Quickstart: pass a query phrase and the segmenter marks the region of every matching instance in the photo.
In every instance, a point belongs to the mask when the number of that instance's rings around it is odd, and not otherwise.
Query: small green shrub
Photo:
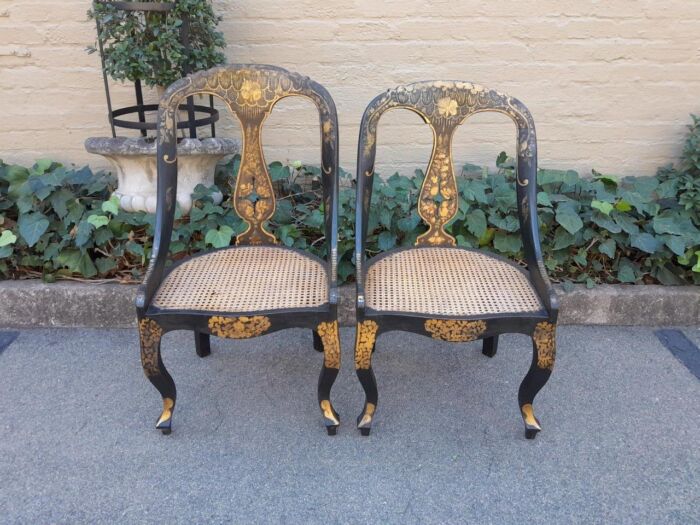
[[[89,17],[98,21],[104,49],[104,67],[107,74],[116,81],[140,79],[149,86],[167,86],[185,75],[185,71],[205,70],[225,63],[225,57],[221,50],[226,46],[223,34],[215,29],[221,19],[214,13],[210,0],[178,0],[173,10],[167,13],[131,11],[122,10],[104,1],[93,2],[93,7],[88,13]],[[185,49],[181,40],[180,33],[185,15],[189,20],[189,49]],[[95,52],[97,47],[89,47],[88,52]]]
[[[655,176],[618,178],[594,172],[592,178],[581,178],[575,171],[539,170],[538,179],[540,186],[537,201],[545,263],[553,279],[566,283],[625,283],[700,284],[700,119],[694,117],[680,165],[661,168]],[[0,275],[4,278],[42,277],[49,282],[58,278],[113,279],[129,282],[141,280],[150,253],[154,218],[147,213],[124,213],[109,196],[116,183],[110,173],[93,173],[87,168],[69,169],[45,159],[28,168],[0,163]],[[523,257],[517,217],[513,163],[503,152],[497,160],[498,172],[491,173],[468,165],[458,180],[460,195],[459,212],[448,229],[461,246],[485,249],[520,261]],[[269,169],[280,198],[270,226],[282,243],[326,257],[319,168],[273,162]],[[188,216],[177,215],[170,251],[175,259],[213,247],[228,246],[244,226],[230,205],[230,195],[240,160],[238,156],[218,169],[214,188],[196,187],[197,202]],[[386,179],[376,178],[367,247],[369,255],[412,244],[425,229],[416,212],[416,202],[424,174],[419,169],[413,178],[395,174]],[[353,279],[355,192],[350,174],[341,172],[339,235],[339,276],[342,282]],[[219,206],[210,197],[219,186],[226,197]]]

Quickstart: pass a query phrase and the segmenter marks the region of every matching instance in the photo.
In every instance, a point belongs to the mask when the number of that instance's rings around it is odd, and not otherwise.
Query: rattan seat
[[[172,270],[163,281],[155,296],[152,305],[160,309],[218,312],[251,312],[320,307],[328,302],[328,280],[325,268],[321,261],[294,250],[273,246],[241,246],[216,251],[190,259]]]
[[[365,289],[366,307],[379,311],[427,314],[464,317],[523,312],[539,312],[543,310],[542,303],[526,275],[513,265],[483,252],[445,247],[426,247],[397,251],[377,260],[367,270]]]

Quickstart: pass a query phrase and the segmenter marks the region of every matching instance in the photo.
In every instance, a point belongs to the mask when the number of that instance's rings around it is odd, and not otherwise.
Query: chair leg
[[[339,331],[337,321],[320,323],[314,332],[314,347],[318,350],[316,346],[317,338],[322,351],[324,352],[324,362],[319,377],[317,390],[319,406],[321,410],[325,425],[328,435],[336,435],[340,420],[338,413],[334,409],[330,399],[330,393],[339,371],[341,355],[340,348]]]
[[[493,336],[489,337],[483,339],[482,354],[488,357],[493,357],[496,355],[498,346],[498,335]]]
[[[355,361],[356,373],[365,393],[365,402],[362,413],[357,417],[357,426],[363,436],[369,436],[373,419],[378,402],[378,393],[376,379],[371,364],[371,360],[375,345],[376,337],[378,330],[378,326],[376,322],[371,320],[366,320],[356,325]]]
[[[210,335],[199,331],[195,329],[194,333],[196,352],[198,356],[202,358],[211,355],[210,340]]]
[[[316,351],[320,353],[325,351],[324,350],[323,343],[321,337],[318,332],[319,331],[313,330],[312,329],[313,339],[313,347]]]
[[[549,322],[539,322],[532,335],[533,347],[533,356],[530,368],[519,388],[518,399],[521,412],[525,426],[525,437],[532,440],[541,429],[540,421],[534,416],[533,402],[535,397],[548,380],[551,375],[555,361],[556,353],[556,326]]]
[[[164,434],[170,434],[171,430],[172,417],[176,401],[176,392],[175,383],[165,367],[161,357],[160,347],[163,331],[154,319],[144,318],[139,320],[139,330],[142,366],[146,376],[162,396],[163,409],[155,427]]]

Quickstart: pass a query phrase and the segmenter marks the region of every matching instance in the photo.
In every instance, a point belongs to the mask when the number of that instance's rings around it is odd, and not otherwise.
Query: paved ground
[[[215,340],[211,357],[197,359],[189,333],[167,334],[164,343],[164,357],[179,387],[173,434],[165,437],[152,428],[160,408],[160,399],[140,371],[135,330],[27,330],[0,355],[0,523],[208,522],[269,523],[669,523],[700,523],[700,382],[645,328],[564,327],[560,329],[558,362],[553,376],[535,404],[544,429],[535,441],[525,441],[516,402],[517,387],[529,363],[529,343],[524,336],[504,336],[496,359],[482,357],[477,344],[452,345],[406,334],[388,334],[379,340],[375,363],[380,389],[380,405],[372,437],[361,438],[351,425],[363,401],[351,367],[352,330],[343,330],[345,361],[333,395],[344,423],[337,437],[326,437],[317,412],[314,389],[320,358],[311,348],[311,333],[295,329],[245,342]],[[686,335],[699,345],[700,329],[685,329]]]

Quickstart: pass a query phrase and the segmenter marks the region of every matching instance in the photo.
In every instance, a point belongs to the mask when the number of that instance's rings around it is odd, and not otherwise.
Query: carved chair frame
[[[155,426],[164,433],[170,433],[176,398],[176,387],[161,358],[160,343],[162,336],[169,331],[186,329],[194,331],[197,355],[204,357],[210,354],[210,335],[228,338],[244,339],[293,327],[311,328],[314,348],[325,355],[318,383],[318,401],[328,433],[334,435],[340,420],[330,401],[330,391],[340,367],[340,349],[337,316],[338,293],[337,281],[338,147],[338,122],[334,101],[324,87],[309,78],[274,66],[236,64],[193,74],[173,83],[161,98],[158,113],[157,164],[158,169],[157,204],[153,249],[145,278],[137,293],[136,305],[144,373],[162,396],[163,408]],[[277,245],[277,238],[265,227],[275,210],[275,196],[263,153],[261,138],[263,124],[279,100],[293,96],[309,98],[317,108],[320,120],[322,177],[325,229],[328,256],[325,261],[307,253],[302,255],[323,263],[327,273],[328,301],[320,307],[245,312],[172,310],[159,308],[152,302],[165,277],[181,264],[203,254],[196,255],[166,267],[174,219],[177,185],[177,131],[178,108],[189,97],[200,94],[210,95],[220,98],[237,118],[242,128],[243,152],[233,198],[234,209],[247,224],[247,229],[237,237],[236,245]]]
[[[378,95],[366,108],[361,123],[358,142],[355,261],[356,265],[357,317],[355,356],[356,373],[366,395],[364,407],[356,422],[363,435],[369,435],[377,406],[378,394],[372,362],[376,339],[380,334],[395,330],[408,331],[441,340],[463,342],[483,339],[483,353],[491,358],[495,355],[500,333],[521,333],[533,337],[533,356],[531,366],[520,387],[518,398],[527,438],[533,438],[542,427],[534,415],[532,404],[535,396],[548,380],[555,361],[555,335],[558,310],[558,303],[546,273],[541,252],[536,205],[537,146],[534,122],[530,113],[519,100],[470,82],[422,82],[401,86]],[[517,162],[516,177],[518,213],[527,269],[521,268],[511,261],[494,255],[496,259],[508,262],[527,276],[543,305],[542,311],[483,315],[464,317],[373,310],[365,304],[365,281],[368,268],[383,258],[409,248],[400,248],[367,260],[365,246],[374,175],[378,123],[385,112],[399,107],[418,114],[433,132],[433,148],[418,202],[418,213],[429,229],[416,240],[416,247],[441,246],[461,250],[445,228],[456,215],[458,206],[458,192],[452,161],[452,138],[455,130],[472,115],[482,112],[497,112],[507,115],[515,124],[517,132]]]

